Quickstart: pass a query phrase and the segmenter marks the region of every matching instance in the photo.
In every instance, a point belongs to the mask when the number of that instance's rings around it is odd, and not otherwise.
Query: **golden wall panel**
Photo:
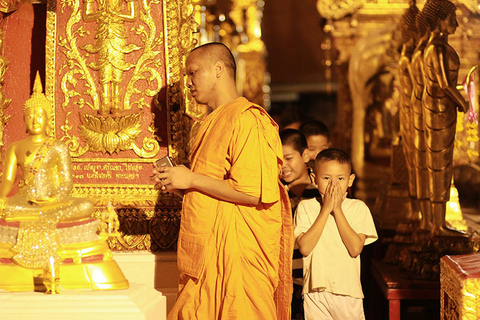
[[[161,1],[149,0],[49,0],[47,14],[46,87],[47,97],[56,103],[55,118],[51,125],[57,137],[68,145],[73,160],[74,195],[94,199],[97,209],[96,214],[100,215],[104,207],[110,202],[114,205],[120,220],[122,237],[108,239],[112,248],[118,250],[168,249],[174,246],[178,232],[181,199],[175,196],[159,194],[154,188],[150,179],[153,162],[166,155],[173,157],[178,164],[187,162],[190,121],[185,115],[192,104],[186,97],[183,84],[185,54],[193,47],[193,33],[195,26],[192,15],[193,9],[189,0]]]

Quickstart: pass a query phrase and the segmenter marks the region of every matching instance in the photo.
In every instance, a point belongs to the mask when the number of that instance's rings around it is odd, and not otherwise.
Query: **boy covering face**
[[[360,279],[360,255],[365,245],[373,242],[378,238],[370,211],[366,205],[360,200],[346,198],[348,188],[352,186],[355,176],[352,172],[350,157],[340,149],[326,149],[318,154],[315,162],[316,180],[321,197],[302,201],[298,205],[294,220],[296,241],[300,251],[304,257],[304,281],[303,292],[305,315],[305,319],[365,319],[363,308],[363,294]]]

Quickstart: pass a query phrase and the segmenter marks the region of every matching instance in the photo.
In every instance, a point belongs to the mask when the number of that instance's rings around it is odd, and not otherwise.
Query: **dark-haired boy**
[[[305,319],[365,319],[363,308],[363,293],[360,280],[360,255],[365,245],[373,242],[378,238],[370,211],[366,205],[360,200],[346,198],[348,187],[352,186],[355,176],[352,172],[350,157],[340,149],[326,149],[318,154],[315,161],[316,181],[321,197],[302,201],[299,204],[294,218],[296,242],[304,258],[304,278],[303,295],[305,315]]]
[[[306,199],[321,197],[315,184],[314,177],[306,163],[310,160],[307,147],[307,142],[303,134],[299,131],[295,129],[285,129],[280,132],[280,137],[282,144],[283,154],[282,181],[288,191],[292,209],[292,216],[295,211],[299,202]],[[292,315],[292,319],[303,318],[302,297],[303,271],[302,255],[296,247],[293,256],[293,280]]]
[[[307,141],[309,157],[310,161],[314,162],[316,157],[318,153],[330,147],[329,131],[327,127],[323,122],[316,120],[311,120],[313,121],[304,122],[301,126],[299,130],[303,133]]]

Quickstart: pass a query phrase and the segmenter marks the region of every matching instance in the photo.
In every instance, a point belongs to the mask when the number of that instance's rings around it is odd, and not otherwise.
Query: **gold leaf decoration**
[[[132,149],[135,140],[141,132],[141,114],[131,114],[123,117],[99,116],[95,116],[81,113],[80,117],[82,125],[80,128],[80,134],[89,146],[90,151],[99,151],[103,153],[107,153],[112,154],[120,151]]]
[[[364,0],[317,0],[317,9],[320,14],[323,18],[337,20],[341,19],[350,14],[352,14],[362,7],[365,2],[368,2]]]

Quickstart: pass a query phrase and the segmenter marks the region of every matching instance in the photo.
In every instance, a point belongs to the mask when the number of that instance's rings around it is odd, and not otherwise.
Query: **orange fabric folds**
[[[182,216],[177,255],[180,272],[179,296],[167,319],[175,319],[277,319],[286,320],[290,318],[291,278],[291,259],[293,247],[293,231],[288,198],[278,179],[282,156],[282,150],[276,125],[263,109],[252,104],[242,97],[233,102],[218,108],[209,115],[200,128],[192,149],[191,165],[194,172],[225,180],[233,189],[262,199],[259,206],[245,206],[218,200],[196,191],[188,191],[184,198]]]

